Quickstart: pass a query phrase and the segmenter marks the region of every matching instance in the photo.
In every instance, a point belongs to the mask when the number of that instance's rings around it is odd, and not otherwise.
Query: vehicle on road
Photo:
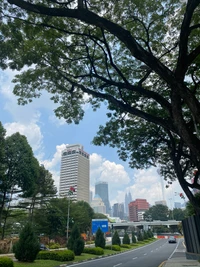
[[[174,236],[170,236],[168,239],[168,243],[176,243],[176,238]]]

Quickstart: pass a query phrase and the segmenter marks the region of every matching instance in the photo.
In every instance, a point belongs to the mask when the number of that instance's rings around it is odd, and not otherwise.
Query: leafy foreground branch
[[[0,6],[2,21],[0,28],[1,32],[0,44],[2,52],[0,56],[0,66],[4,69],[8,67],[19,71],[14,80],[15,85],[14,92],[19,98],[19,104],[25,104],[40,96],[43,90],[48,91],[53,101],[59,105],[55,110],[56,116],[65,118],[67,123],[78,123],[84,117],[84,104],[89,102],[94,110],[100,107],[102,102],[106,107],[108,119],[107,123],[99,128],[97,135],[92,142],[97,145],[108,145],[118,148],[119,157],[124,160],[128,159],[132,168],[146,168],[150,166],[159,166],[161,175],[167,180],[178,180],[184,192],[195,208],[196,212],[200,214],[200,209],[191,189],[200,189],[199,177],[200,173],[200,99],[199,95],[200,85],[199,57],[200,51],[199,39],[200,33],[199,18],[200,4],[199,0],[180,1],[174,0],[115,1],[87,1],[75,0],[69,1],[29,0],[2,0]]]

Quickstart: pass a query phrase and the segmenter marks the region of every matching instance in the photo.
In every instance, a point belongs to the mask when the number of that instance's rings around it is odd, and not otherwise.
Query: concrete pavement
[[[168,260],[161,264],[163,265],[160,266],[165,267],[200,267],[200,263],[196,260],[189,260],[183,257],[178,258],[178,257],[176,258],[172,258]]]

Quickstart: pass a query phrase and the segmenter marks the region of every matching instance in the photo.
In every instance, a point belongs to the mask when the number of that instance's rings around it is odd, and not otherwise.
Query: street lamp
[[[68,243],[69,231],[69,225],[70,211],[70,196],[73,195],[74,191],[75,193],[75,187],[71,186],[69,189],[67,196],[68,194],[68,202],[67,217],[67,234],[66,235],[67,241]]]

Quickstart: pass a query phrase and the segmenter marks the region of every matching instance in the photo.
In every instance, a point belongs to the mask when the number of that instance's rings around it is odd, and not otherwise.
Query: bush
[[[81,242],[81,237],[79,229],[77,225],[75,224],[72,229],[70,237],[67,244],[67,248],[73,251],[74,251],[75,255],[81,255],[82,251],[83,253],[84,247],[84,243],[83,239]],[[76,254],[77,253],[79,254]]]
[[[96,233],[95,243],[95,247],[100,247],[104,249],[105,247],[105,241],[104,234],[99,227]]]
[[[125,248],[130,249],[131,247],[131,245],[127,244],[121,244],[120,246],[121,248]]]
[[[84,248],[84,242],[82,238],[78,238],[80,239],[76,239],[74,243],[74,249],[73,250],[76,256],[82,255],[80,254],[83,252]]]
[[[112,245],[116,245],[120,246],[121,242],[121,240],[120,239],[117,231],[115,231],[113,236],[112,239]]]
[[[138,238],[137,236],[138,241],[143,241],[143,236],[139,230],[138,234]]]
[[[0,267],[14,267],[14,263],[13,263],[12,259],[11,259],[8,257],[0,257]]]
[[[110,250],[117,251],[121,251],[121,249],[119,245],[106,245],[106,247],[105,248]]]
[[[149,237],[146,231],[145,230],[143,236],[144,240],[147,240]]]
[[[132,230],[132,243],[136,243],[137,242],[136,239],[134,232]]]
[[[23,262],[32,262],[35,260],[40,249],[40,245],[37,237],[34,232],[31,224],[29,222],[22,230],[19,237],[19,241],[16,242],[13,247],[13,251],[15,255],[15,258]]]
[[[130,239],[126,231],[123,238],[123,244],[130,244]]]
[[[49,260],[64,261],[70,261],[74,260],[75,256],[73,251],[69,250],[59,250],[57,251],[40,251],[37,256],[37,259]]]
[[[50,242],[49,246],[47,246],[51,249],[56,249],[60,248],[60,244],[58,243]]]
[[[100,247],[91,248],[87,247],[89,248],[84,248],[84,251],[83,252],[85,253],[97,255],[103,255],[104,254],[104,250]]]

